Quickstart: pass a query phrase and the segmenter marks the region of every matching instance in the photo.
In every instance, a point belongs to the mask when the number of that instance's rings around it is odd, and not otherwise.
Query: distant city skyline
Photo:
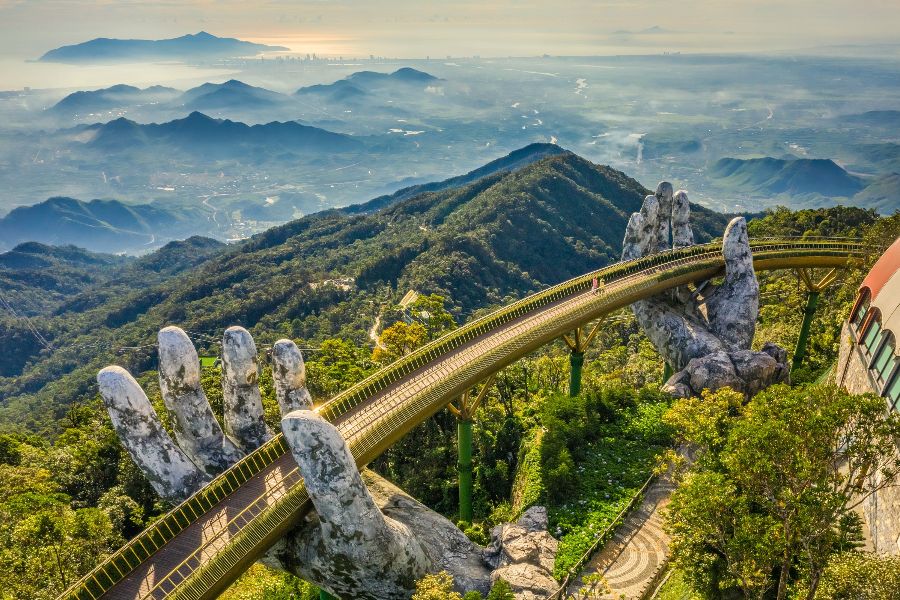
[[[900,4],[894,0],[863,0],[851,3],[841,0],[689,0],[678,2],[659,0],[559,0],[555,2],[520,0],[450,2],[281,0],[250,3],[233,0],[196,0],[187,2],[132,0],[0,0],[0,58],[36,58],[49,49],[98,37],[162,39],[205,30],[216,35],[290,46],[294,52],[334,56],[362,57],[374,55],[410,58],[450,56],[498,56],[638,54],[666,51],[699,52],[764,52],[858,43],[900,43],[896,25],[900,20]]]

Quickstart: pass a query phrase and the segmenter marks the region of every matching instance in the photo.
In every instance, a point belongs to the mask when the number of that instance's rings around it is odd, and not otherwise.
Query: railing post
[[[473,475],[472,458],[472,419],[458,419],[457,423],[458,441],[459,519],[467,523],[471,523],[473,518],[472,497],[473,484],[472,479]]]
[[[810,327],[815,313],[820,293],[818,290],[810,290],[808,293],[807,302],[804,310],[804,314],[796,347],[793,355],[792,364],[792,370],[798,369],[801,365],[805,357]]]
[[[582,376],[582,368],[584,360],[584,351],[573,351],[570,352],[570,367],[569,390],[569,396],[574,397],[580,395]]]

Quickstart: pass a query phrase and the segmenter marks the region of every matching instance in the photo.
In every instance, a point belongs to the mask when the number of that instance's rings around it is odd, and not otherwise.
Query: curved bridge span
[[[703,244],[619,263],[559,284],[513,303],[453,331],[383,369],[315,409],[339,428],[360,468],[369,463],[391,445],[467,389],[530,352],[587,322],[676,286],[705,280],[723,274],[725,265],[719,244]],[[196,600],[216,597],[312,508],[293,457],[280,434],[223,473],[99,565],[60,597],[83,600],[184,598]],[[868,248],[858,242],[845,240],[780,238],[751,241],[755,270],[845,267],[850,259],[864,256]],[[591,293],[592,278],[601,277],[605,283],[602,294]]]

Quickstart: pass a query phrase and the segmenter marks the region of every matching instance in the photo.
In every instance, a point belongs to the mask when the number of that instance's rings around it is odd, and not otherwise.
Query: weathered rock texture
[[[558,543],[546,531],[546,512],[532,508],[516,523],[495,528],[493,545],[486,551],[471,542],[456,526],[369,470],[360,473],[338,429],[311,411],[312,401],[305,385],[305,368],[300,350],[289,340],[279,340],[272,349],[273,377],[283,417],[282,428],[316,510],[300,525],[286,534],[262,559],[266,564],[295,574],[326,589],[340,598],[387,600],[410,598],[416,580],[430,572],[449,571],[460,591],[476,590],[486,593],[499,576],[510,581],[520,599],[544,598],[553,588],[552,569]],[[166,407],[174,416],[177,446],[162,427],[154,409],[136,381],[122,367],[106,367],[98,376],[101,394],[119,438],[160,495],[176,502],[187,497],[234,460],[258,447],[272,436],[262,419],[255,345],[248,331],[233,326],[226,331],[223,346],[223,381],[225,434],[218,425],[200,386],[199,360],[189,340],[182,330],[170,326],[160,332],[160,380]]]
[[[676,396],[696,395],[704,389],[718,389],[726,386],[751,395],[775,383],[787,380],[789,375],[785,352],[773,344],[767,344],[760,353],[751,351],[759,305],[759,289],[754,270],[745,219],[738,217],[730,222],[724,234],[722,251],[726,264],[725,277],[720,285],[704,281],[693,290],[685,286],[650,299],[633,303],[632,309],[639,323],[654,346],[676,372],[665,384],[664,389]],[[687,193],[683,190],[673,193],[671,183],[661,182],[654,195],[647,196],[639,213],[634,213],[629,220],[623,244],[623,261],[694,244],[689,221],[690,211]]]
[[[558,585],[552,575],[558,543],[547,531],[547,513],[544,507],[535,506],[528,509],[516,523],[503,524],[495,527],[491,530],[492,543],[485,551],[485,559],[494,569],[491,575],[491,584],[502,578],[509,583],[517,597],[524,600],[536,600],[545,598],[556,590]]]

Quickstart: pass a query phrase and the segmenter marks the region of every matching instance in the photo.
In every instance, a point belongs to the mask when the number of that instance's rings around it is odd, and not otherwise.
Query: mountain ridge
[[[638,210],[648,190],[627,175],[567,153],[548,156],[513,171],[498,171],[464,185],[417,194],[370,213],[350,215],[333,209],[296,220],[224,249],[177,275],[121,293],[104,286],[89,288],[69,300],[68,306],[84,307],[35,320],[58,350],[47,353],[18,324],[8,323],[13,338],[21,341],[20,364],[4,367],[11,376],[0,380],[0,396],[7,400],[0,410],[0,423],[40,421],[42,413],[64,411],[65,405],[95,393],[94,375],[99,368],[114,361],[139,374],[155,365],[152,351],[118,354],[109,346],[138,347],[151,343],[162,324],[173,324],[217,338],[226,326],[238,324],[249,328],[261,346],[285,335],[314,345],[326,337],[341,336],[363,344],[379,310],[391,308],[408,289],[445,295],[453,313],[463,319],[477,309],[494,306],[620,259],[623,232],[631,212]],[[728,218],[698,206],[692,214],[698,243],[722,234]],[[328,282],[347,282],[338,287]]]
[[[800,158],[782,159],[765,157],[748,159],[724,158],[715,162],[710,169],[710,173],[713,177],[740,189],[769,194],[817,194],[829,197],[851,197],[864,187],[861,182],[830,159],[804,159]]]

